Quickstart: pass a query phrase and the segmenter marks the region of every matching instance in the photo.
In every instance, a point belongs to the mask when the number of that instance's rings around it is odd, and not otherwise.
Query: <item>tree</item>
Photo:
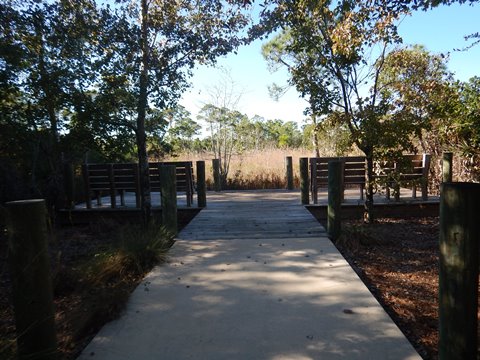
[[[210,131],[211,149],[216,159],[219,159],[220,165],[220,179],[223,188],[226,184],[230,166],[230,162],[235,149],[238,145],[238,140],[236,132],[236,128],[246,116],[237,111],[222,107],[218,107],[207,103],[201,110],[198,116],[199,120],[206,122]]]
[[[0,121],[2,129],[14,132],[23,136],[9,136],[1,139],[2,155],[7,156],[12,155],[12,147],[23,149],[14,157],[17,165],[30,175],[30,187],[34,194],[46,197],[50,204],[57,202],[61,185],[61,167],[62,155],[65,151],[61,141],[65,127],[73,114],[72,110],[81,96],[92,83],[93,64],[98,54],[89,42],[94,36],[100,17],[93,2],[88,0],[49,2],[27,0],[3,2],[0,6],[1,31],[0,42],[0,65],[1,117]]]
[[[458,92],[457,102],[457,106],[455,110],[455,116],[452,122],[450,130],[446,139],[449,146],[463,155],[462,177],[467,180],[472,181],[479,181],[480,177],[480,85],[480,77],[472,77],[469,81],[457,83],[455,87]]]
[[[323,119],[317,125],[310,123],[303,126],[303,142],[304,146],[309,147],[312,143],[311,139],[312,139],[313,128],[316,127],[316,135],[317,139],[322,145],[322,156],[346,156],[352,149],[352,144],[349,131],[344,124],[340,124],[336,121],[337,117],[333,113]]]
[[[238,141],[237,151],[241,152],[248,150],[259,150],[264,148],[265,144],[265,119],[260,116],[256,115],[250,119],[246,116],[243,117],[237,125],[235,130]]]
[[[411,47],[399,47],[388,54],[385,60],[384,67],[379,79],[382,96],[392,105],[398,123],[402,125],[395,130],[414,134],[415,138],[412,142],[408,137],[405,146],[414,145],[425,153],[433,154],[433,164],[441,158],[442,152],[446,150],[448,143],[447,139],[452,136],[452,122],[456,116],[459,100],[458,92],[454,85],[453,76],[447,69],[447,57],[440,54],[431,54],[424,47],[416,45]],[[441,177],[440,170],[434,166],[430,166],[430,189],[439,188]],[[379,152],[381,157],[382,151],[391,151],[384,147]]]
[[[402,146],[404,138],[391,136],[397,119],[392,113],[393,107],[380,95],[379,76],[383,67],[388,47],[399,41],[396,31],[395,20],[399,13],[394,11],[388,6],[388,2],[372,4],[359,1],[346,1],[338,2],[309,0],[296,2],[279,0],[273,10],[265,12],[266,22],[277,21],[285,32],[290,33],[290,39],[284,48],[284,52],[296,60],[290,67],[291,80],[303,96],[309,96],[309,103],[316,112],[337,114],[337,119],[349,129],[352,141],[365,154],[367,164],[366,179],[365,222],[373,221],[373,204],[374,182],[373,163],[375,150],[388,138],[389,146]]]
[[[114,159],[128,157],[132,147],[136,146],[141,172],[141,189],[142,207],[146,220],[150,217],[150,205],[147,150],[160,154],[167,149],[162,140],[167,125],[161,115],[162,111],[173,106],[188,84],[188,80],[195,63],[213,64],[218,56],[226,54],[247,41],[247,34],[240,32],[249,24],[248,7],[243,1],[197,0],[182,0],[174,2],[141,0],[135,1],[121,0],[101,5],[93,0],[47,2],[32,0],[21,1],[11,0],[0,4],[1,29],[0,54],[1,127],[9,132],[21,130],[23,138],[35,140],[27,143],[31,157],[24,162],[36,163],[39,158],[48,158],[46,172],[55,181],[55,188],[61,188],[59,179],[61,154],[73,150],[77,153],[105,152]],[[2,148],[12,149],[13,142],[2,139]],[[75,140],[75,146],[69,148],[70,140]],[[135,133],[135,144],[130,140]],[[47,155],[40,157],[40,150]],[[147,142],[153,142],[149,150]]]
[[[288,29],[284,30],[262,46],[262,52],[263,56],[266,60],[271,71],[276,71],[279,67],[283,66],[287,68],[291,75],[287,86],[280,86],[274,83],[269,89],[272,96],[277,100],[287,91],[289,87],[294,86],[300,93],[302,97],[307,98],[309,106],[304,112],[310,116],[312,123],[311,132],[316,156],[320,157],[319,140],[318,141],[320,126],[318,121],[319,117],[330,112],[330,106],[318,108],[318,102],[314,100],[318,97],[324,97],[328,96],[322,85],[321,77],[323,76],[322,71],[318,71],[303,53],[296,53],[292,51],[290,47],[293,43],[292,32]]]
[[[173,109],[169,109],[164,112],[164,115],[169,125],[168,132],[168,141],[172,144],[174,152],[183,152],[193,150],[193,137],[200,134],[201,126],[191,118],[191,114],[184,107],[180,105]]]
[[[108,88],[109,94],[123,91],[128,102],[121,104],[129,115],[127,119],[130,127],[135,131],[139,165],[142,210],[145,219],[149,220],[151,211],[150,187],[148,174],[147,139],[145,122],[149,111],[155,109],[161,111],[173,106],[187,86],[191,70],[196,63],[213,64],[218,56],[226,54],[246,41],[239,32],[248,25],[248,19],[244,11],[244,2],[209,0],[204,1],[186,0],[176,1],[142,0],[132,1],[118,1],[112,11],[114,20],[107,34],[106,50],[111,54],[108,62],[102,70],[104,77],[112,84]]]
[[[238,105],[242,96],[242,91],[232,77],[229,69],[225,68],[220,68],[220,77],[217,83],[211,86],[207,89],[211,103],[204,105],[197,118],[206,122],[210,135],[211,150],[219,161],[220,165],[220,178],[222,185],[226,184],[228,174],[230,166],[230,161],[234,151],[239,145],[239,140],[236,136],[236,130],[240,123],[246,116],[237,110]]]
[[[290,121],[284,122],[278,118],[274,120],[266,120],[264,127],[265,131],[264,135],[265,139],[269,142],[269,145],[275,148],[297,148],[301,145],[302,139],[302,135],[298,128],[297,123]]]

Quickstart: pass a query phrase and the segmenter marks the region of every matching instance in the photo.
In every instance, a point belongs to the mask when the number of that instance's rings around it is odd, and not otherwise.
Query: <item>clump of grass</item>
[[[107,283],[113,281],[117,281],[124,277],[137,277],[142,275],[149,271],[153,266],[165,260],[168,249],[174,244],[173,235],[167,232],[163,226],[153,223],[146,226],[133,224],[125,225],[119,229],[111,248],[103,252],[96,254],[94,258],[87,264],[87,272],[91,282],[98,283]]]
[[[75,351],[68,348],[69,344],[76,344],[95,333],[106,323],[118,317],[123,310],[131,293],[149,270],[166,259],[168,250],[174,244],[174,236],[166,231],[164,227],[153,223],[147,226],[135,224],[127,224],[109,232],[110,241],[86,261],[83,260],[68,273],[64,277],[75,284],[72,289],[78,298],[77,306],[68,310],[68,314],[58,314],[59,320],[58,326],[64,329],[65,338],[58,340],[64,352]]]

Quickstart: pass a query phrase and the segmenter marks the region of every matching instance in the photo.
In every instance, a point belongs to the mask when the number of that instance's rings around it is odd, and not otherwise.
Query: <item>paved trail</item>
[[[169,262],[154,269],[132,295],[124,315],[118,320],[106,325],[83,352],[79,359],[121,360],[126,359],[163,359],[167,360],[200,359],[278,360],[285,359],[420,359],[419,356],[326,236],[324,228],[299,204],[299,193],[280,191],[252,191],[208,194],[208,205],[179,235],[178,240],[172,249]]]

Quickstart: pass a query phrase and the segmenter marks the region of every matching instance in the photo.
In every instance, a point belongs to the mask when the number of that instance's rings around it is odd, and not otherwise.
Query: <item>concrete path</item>
[[[279,191],[208,193],[208,206],[180,233],[167,264],[155,268],[132,295],[124,315],[118,320],[106,325],[81,354],[80,359],[102,359],[106,360],[149,359],[179,360],[188,359],[296,360],[319,359],[421,359],[417,353],[326,236],[323,228],[299,203],[299,193]]]

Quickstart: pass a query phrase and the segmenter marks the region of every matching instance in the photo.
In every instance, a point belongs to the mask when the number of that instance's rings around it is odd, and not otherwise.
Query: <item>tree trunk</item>
[[[141,33],[142,61],[139,88],[139,95],[137,121],[136,137],[139,166],[140,188],[141,209],[143,217],[145,223],[148,223],[151,217],[151,199],[149,173],[148,159],[146,147],[146,141],[145,122],[147,106],[148,90],[148,31],[148,9],[147,0],[141,0],[141,13],[142,29]]]
[[[35,25],[35,30],[38,43],[38,60],[39,82],[40,87],[43,92],[43,105],[47,112],[50,125],[50,141],[47,146],[46,150],[47,160],[50,170],[48,186],[46,194],[48,205],[53,205],[57,207],[61,207],[60,198],[62,197],[60,191],[63,180],[62,179],[61,165],[62,161],[59,146],[59,127],[55,101],[57,96],[52,89],[52,81],[45,62],[46,58],[45,52],[44,35],[44,19],[41,15]]]

